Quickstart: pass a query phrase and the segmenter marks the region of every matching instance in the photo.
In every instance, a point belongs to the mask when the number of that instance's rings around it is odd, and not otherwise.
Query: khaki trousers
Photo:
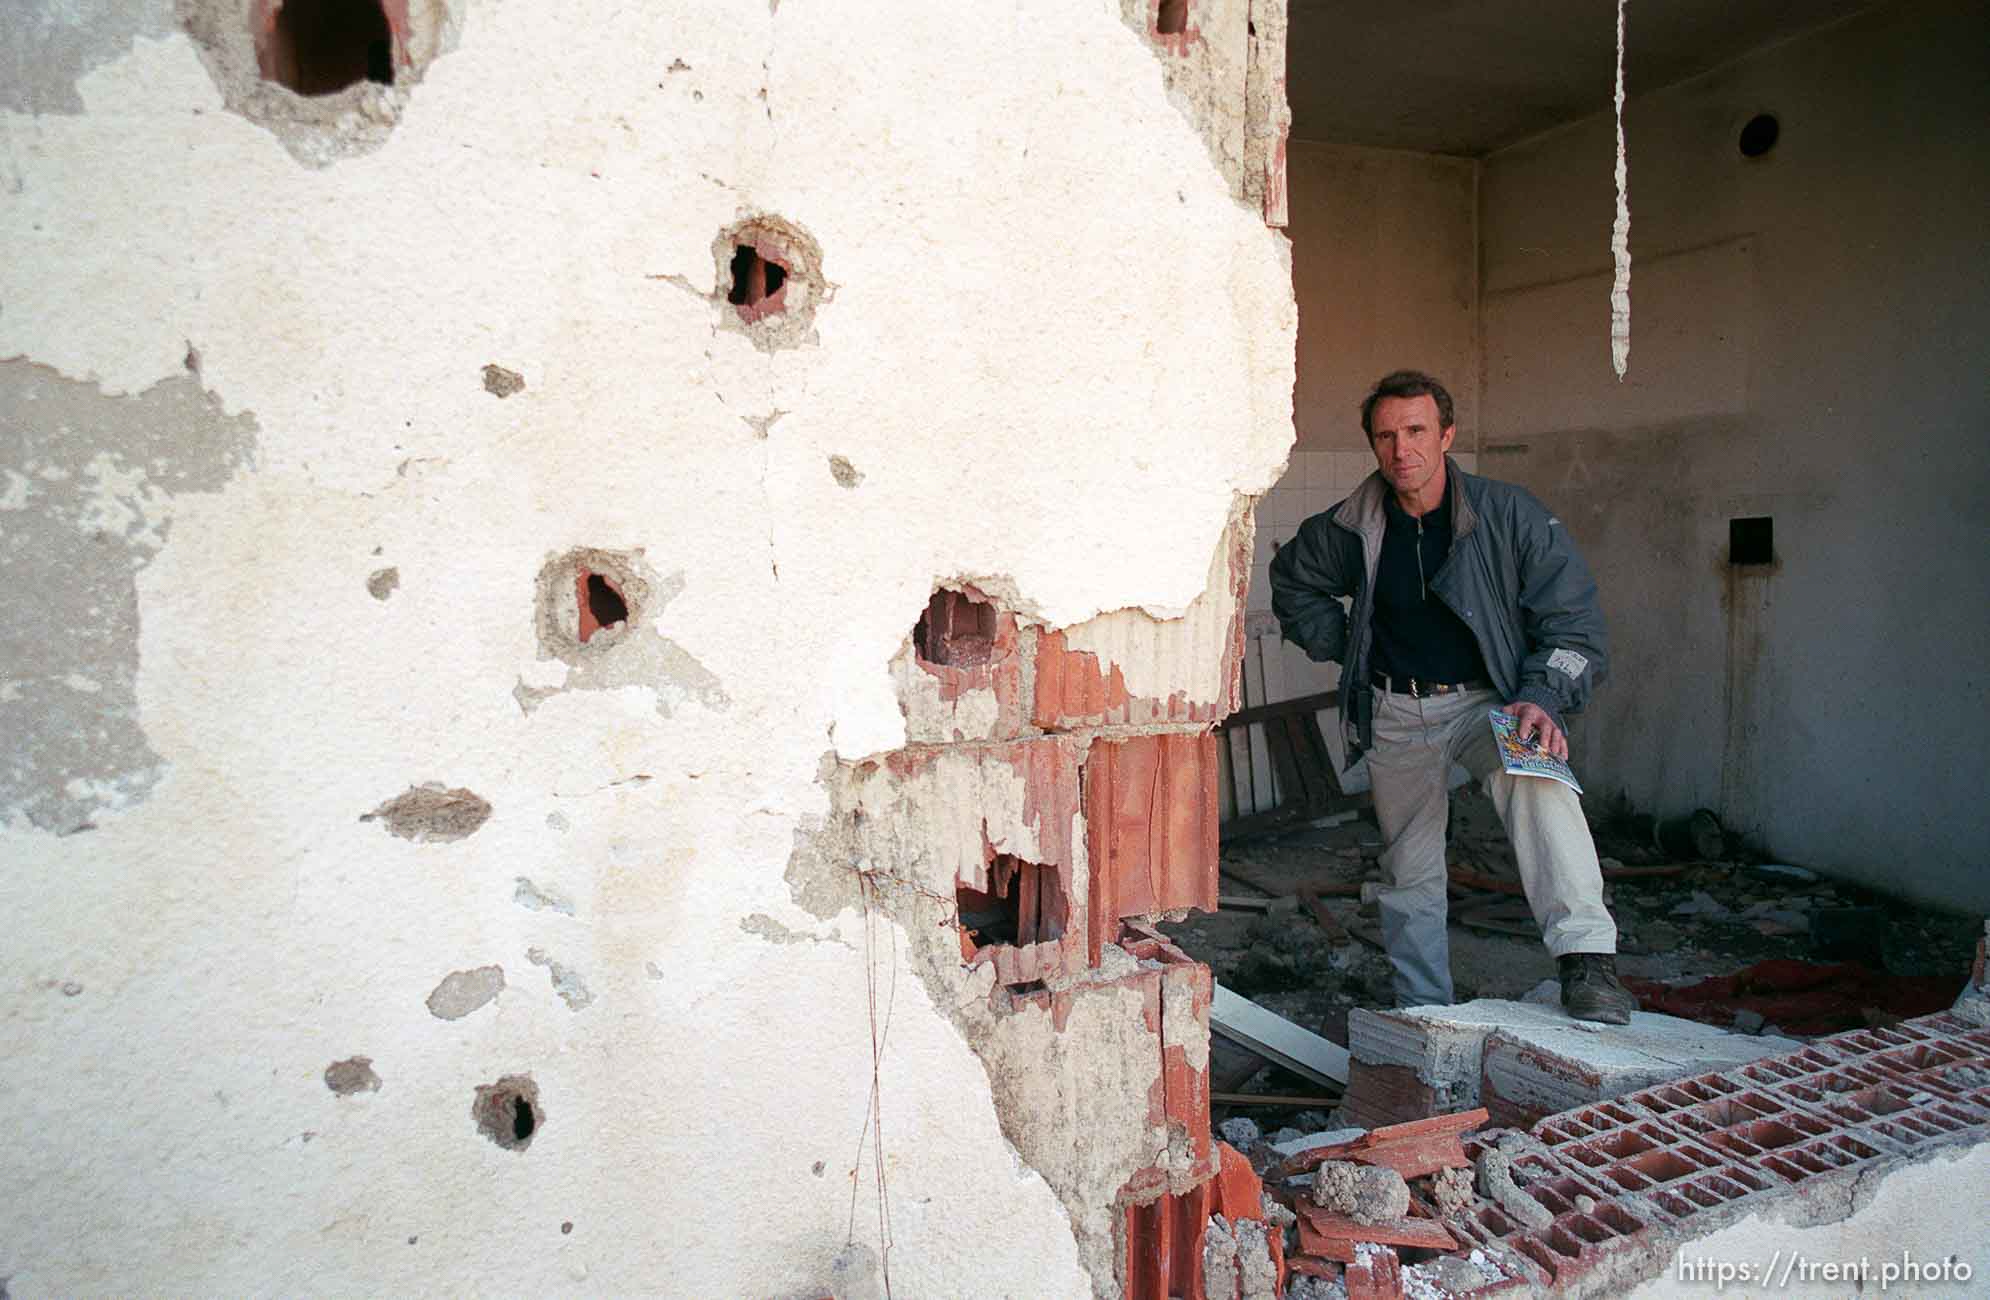
[[[1454,1001],[1448,946],[1446,841],[1449,773],[1454,761],[1483,784],[1508,831],[1529,905],[1551,955],[1616,952],[1616,927],[1603,902],[1599,860],[1577,795],[1565,785],[1550,778],[1508,775],[1500,765],[1487,714],[1504,703],[1492,690],[1467,691],[1424,699],[1376,689],[1372,747],[1367,756],[1372,791],[1384,846],[1381,862],[1385,882],[1377,897],[1398,1006],[1450,1004]]]

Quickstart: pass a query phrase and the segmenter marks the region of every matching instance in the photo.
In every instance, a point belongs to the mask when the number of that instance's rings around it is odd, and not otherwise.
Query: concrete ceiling
[[[1610,107],[1615,63],[1615,4],[1608,0],[1290,0],[1287,89],[1298,139],[1479,157],[1554,126]],[[1685,79],[1751,50],[1871,6],[1872,0],[1630,0],[1627,9],[1626,92],[1633,96]]]

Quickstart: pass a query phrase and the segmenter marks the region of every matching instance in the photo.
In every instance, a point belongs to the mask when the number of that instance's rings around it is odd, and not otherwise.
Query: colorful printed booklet
[[[1535,736],[1523,742],[1517,737],[1517,719],[1501,710],[1490,710],[1491,725],[1496,745],[1500,753],[1505,771],[1511,774],[1546,777],[1560,781],[1580,794],[1582,789],[1568,764],[1544,750]]]

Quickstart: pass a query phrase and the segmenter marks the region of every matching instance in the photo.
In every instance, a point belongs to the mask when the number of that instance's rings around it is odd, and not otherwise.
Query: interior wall
[[[1707,806],[1774,856],[1922,898],[1990,908],[1981,855],[1990,827],[1978,758],[1989,713],[1980,656],[1990,637],[1990,531],[1983,526],[1990,306],[1980,195],[1990,189],[1990,83],[1981,70],[1990,14],[1981,4],[1930,2],[1886,6],[1630,102],[1627,114],[1633,269],[1630,375],[1621,385],[1611,374],[1608,342],[1613,129],[1607,116],[1586,121],[1490,156],[1482,176],[1485,469],[1533,488],[1566,519],[1597,573],[1610,621],[1614,669],[1576,743],[1589,789],[1664,815]],[[1730,519],[1773,517],[1774,563],[1737,569],[1727,562]],[[1762,111],[1779,116],[1781,141],[1760,159],[1739,154],[1738,130]]]
[[[1358,406],[1377,378],[1395,368],[1420,368],[1439,376],[1453,394],[1460,431],[1457,449],[1467,470],[1473,469],[1478,403],[1476,163],[1470,159],[1294,140],[1287,149],[1294,289],[1299,309],[1298,359],[1294,401],[1298,440],[1285,474],[1261,502],[1250,608],[1270,612],[1268,569],[1275,547],[1290,539],[1303,520],[1340,500],[1376,467],[1359,424]],[[1246,669],[1252,700],[1288,698],[1330,689],[1338,682],[1338,665],[1313,663],[1260,619]],[[1338,744],[1337,728],[1328,727],[1330,743]],[[1262,665],[1263,696],[1254,677]]]

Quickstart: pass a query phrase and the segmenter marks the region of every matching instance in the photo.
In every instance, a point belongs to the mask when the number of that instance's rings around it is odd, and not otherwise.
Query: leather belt
[[[1376,669],[1372,674],[1372,682],[1375,687],[1391,693],[1404,694],[1417,698],[1428,698],[1475,690],[1492,690],[1492,685],[1488,680],[1478,679],[1455,683],[1442,683],[1425,681],[1414,677],[1393,677]]]

